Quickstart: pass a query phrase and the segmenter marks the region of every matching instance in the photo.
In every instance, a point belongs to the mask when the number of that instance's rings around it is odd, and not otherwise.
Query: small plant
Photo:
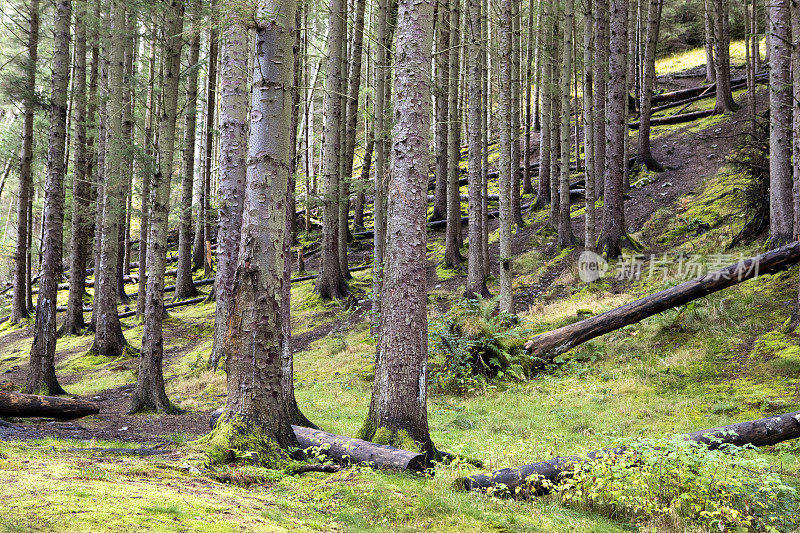
[[[784,482],[757,453],[753,446],[740,447],[724,444],[714,451],[704,444],[675,436],[665,440],[632,440],[624,442],[621,447],[598,456],[593,461],[574,464],[573,477],[558,488],[563,500],[612,516],[635,521],[643,530],[718,531],[740,530],[777,532],[782,531],[795,531],[800,523],[796,510],[800,504],[795,489]]]
[[[497,311],[497,300],[463,299],[454,304],[449,311],[433,320],[429,326],[429,352],[431,363],[431,383],[441,391],[463,393],[483,388],[489,379],[509,377],[520,380],[525,379],[531,360],[522,349],[528,330],[519,326],[515,316]]]

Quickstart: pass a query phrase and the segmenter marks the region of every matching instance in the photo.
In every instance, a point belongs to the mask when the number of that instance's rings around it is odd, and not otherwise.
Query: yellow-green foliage
[[[757,339],[751,353],[752,357],[768,358],[771,365],[780,371],[791,374],[795,374],[800,371],[800,340],[794,332],[788,333],[780,330],[776,330],[768,333]]]
[[[264,433],[262,429],[252,424],[247,423],[237,416],[222,417],[209,434],[191,444],[191,449],[204,453],[207,466],[220,465],[245,461],[258,466],[280,470],[285,470],[289,463],[275,441]]]

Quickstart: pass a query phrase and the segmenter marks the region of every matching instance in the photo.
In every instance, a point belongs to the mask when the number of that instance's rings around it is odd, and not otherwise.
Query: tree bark
[[[28,22],[27,61],[24,68],[24,102],[22,140],[20,159],[16,244],[10,322],[16,324],[29,315],[30,309],[27,302],[27,295],[29,288],[27,271],[29,248],[28,240],[32,223],[29,216],[29,206],[32,196],[32,168],[34,135],[33,124],[36,105],[36,73],[38,58],[39,24],[39,0],[28,0]]]
[[[163,337],[162,324],[165,313],[164,302],[164,285],[170,189],[173,167],[181,57],[184,9],[181,0],[171,0],[167,13],[167,24],[165,28],[163,54],[165,65],[161,92],[163,99],[163,105],[159,119],[159,128],[157,161],[158,165],[153,181],[154,189],[146,265],[148,280],[145,295],[146,300],[142,338],[142,349],[136,387],[132,396],[129,413],[148,411],[173,413],[174,409],[165,392],[162,364],[163,356]]]
[[[545,206],[551,204],[551,177],[550,173],[552,128],[551,129],[552,101],[550,94],[552,79],[552,68],[553,64],[550,47],[551,34],[553,30],[549,17],[551,8],[549,0],[540,0],[540,7],[543,11],[539,26],[539,33],[541,37],[540,50],[539,54],[541,59],[541,79],[540,84],[542,88],[541,117],[539,180],[538,184],[536,204],[540,206]]]
[[[770,3],[769,10],[771,23],[770,86],[770,138],[769,142],[770,192],[770,241],[775,247],[792,240],[793,229],[792,162],[792,122],[793,96],[791,70],[792,35],[791,26],[790,0],[775,0]]]
[[[429,433],[427,418],[427,352],[426,221],[430,116],[430,75],[433,16],[433,0],[400,0],[397,23],[397,50],[394,115],[396,119],[392,137],[393,165],[389,183],[389,195],[386,266],[383,289],[379,348],[369,416],[362,433],[367,439],[389,444],[409,440],[415,442],[419,451],[430,457],[436,452]]]
[[[121,44],[124,35],[125,21],[125,9],[122,0],[114,0],[111,5],[110,35],[105,40],[109,58],[107,84],[108,99],[103,105],[106,109],[105,113],[106,131],[99,141],[106,146],[99,146],[98,169],[102,158],[104,169],[102,176],[98,173],[98,203],[102,189],[103,206],[101,210],[100,237],[99,264],[95,270],[97,277],[93,318],[95,326],[95,339],[91,351],[104,356],[121,356],[127,344],[117,315],[117,292],[118,288],[117,267],[119,256],[119,223],[124,211],[124,192],[127,169],[122,166],[125,144],[122,119],[124,71],[124,48]]]
[[[431,220],[442,220],[447,218],[448,198],[447,191],[448,175],[448,134],[449,70],[450,26],[449,8],[450,0],[438,0],[437,7],[438,24],[436,30],[436,69],[438,81],[433,88],[436,102],[436,123],[436,167],[435,198]]]
[[[531,156],[531,132],[533,119],[532,98],[532,86],[536,82],[534,74],[534,60],[535,48],[534,43],[538,38],[538,33],[536,38],[534,38],[534,22],[536,6],[535,0],[530,0],[529,7],[527,31],[526,69],[525,82],[525,116],[524,133],[523,194],[533,194],[533,189],[531,178],[530,166]]]
[[[595,0],[595,61],[593,66],[594,80],[594,129],[594,160],[596,196],[598,200],[605,192],[606,166],[606,108],[609,74],[609,57],[610,51],[609,44],[609,0]]]
[[[620,255],[622,240],[626,234],[624,211],[624,199],[623,188],[625,169],[627,162],[625,156],[625,113],[627,98],[626,82],[628,17],[628,6],[626,0],[611,0],[610,29],[611,27],[610,42],[609,80],[606,106],[608,115],[608,121],[606,127],[606,141],[607,149],[605,171],[606,169],[603,215],[603,226],[599,241],[600,248],[607,257],[614,258]]]
[[[83,298],[86,293],[84,285],[86,267],[89,249],[89,239],[92,226],[90,211],[91,184],[87,175],[87,161],[88,151],[87,140],[86,47],[87,37],[86,26],[88,13],[86,0],[77,0],[75,12],[75,61],[73,71],[73,105],[75,129],[75,159],[73,175],[73,210],[71,224],[71,245],[69,293],[64,328],[65,333],[69,335],[79,335],[85,326],[82,309],[83,305]]]
[[[241,247],[237,264],[225,345],[228,396],[222,420],[235,419],[241,424],[236,430],[241,431],[256,428],[282,448],[297,446],[297,440],[292,430],[282,382],[282,354],[286,342],[281,313],[284,295],[285,247],[287,223],[286,201],[291,163],[289,146],[291,123],[294,42],[296,3],[292,0],[261,0],[258,5],[259,11],[253,84],[248,165],[243,214]],[[340,11],[331,10],[335,17]],[[332,25],[339,25],[333,18]]]
[[[558,243],[560,247],[567,247],[575,244],[576,240],[572,230],[570,208],[571,208],[569,183],[570,177],[570,123],[572,111],[570,86],[572,71],[573,47],[574,0],[565,0],[563,18],[563,41],[561,63],[561,77],[560,94],[561,100],[560,113],[561,127],[560,156],[561,160],[559,184],[559,206]]]
[[[596,192],[595,187],[597,170],[595,166],[595,142],[594,138],[595,128],[594,120],[595,114],[593,107],[593,70],[594,28],[592,7],[594,0],[585,1],[584,26],[583,82],[584,122],[585,179],[585,194],[584,247],[591,252],[596,248],[596,227],[597,223],[596,206]]]
[[[70,31],[72,8],[70,0],[58,0],[55,8],[53,67],[50,103],[50,124],[44,212],[44,237],[42,245],[42,262],[40,284],[35,319],[33,344],[31,348],[29,368],[24,389],[27,393],[44,392],[51,395],[64,394],[55,374],[55,352],[57,336],[56,310],[57,286],[62,270],[62,247],[63,237],[65,154],[66,128],[70,67]]]
[[[562,480],[571,476],[571,472],[574,465],[603,455],[624,453],[624,448],[598,450],[591,452],[584,458],[576,456],[558,457],[545,461],[515,468],[502,469],[489,474],[476,475],[456,480],[456,485],[466,490],[476,490],[502,486],[508,495],[517,494],[519,489],[524,489],[522,494],[538,496],[550,493]],[[686,440],[703,443],[713,450],[727,444],[738,446],[750,445],[755,446],[768,446],[800,437],[800,411],[693,432],[685,435]]]
[[[452,268],[460,268],[464,260],[460,252],[460,248],[463,244],[463,235],[460,222],[461,216],[460,189],[459,185],[461,150],[461,122],[459,105],[460,69],[460,58],[459,54],[461,46],[460,21],[460,5],[463,0],[449,0],[449,26],[450,30],[448,96],[448,146],[447,217],[448,224],[446,230],[444,264]]]
[[[65,419],[74,419],[99,413],[100,409],[97,404],[85,400],[61,398],[50,396],[43,396],[4,391],[0,391],[0,417],[17,417],[21,418],[38,417]]]
[[[705,79],[706,83],[716,83],[716,72],[714,58],[714,36],[712,14],[712,9],[710,5],[711,0],[704,0],[704,10],[703,14],[704,22],[704,47],[706,60],[705,67]]]
[[[652,95],[655,79],[655,57],[658,40],[661,18],[664,0],[649,0],[649,5],[647,18],[646,41],[644,56],[643,76],[640,100],[640,122],[638,140],[638,150],[637,161],[652,171],[662,171],[663,167],[656,161],[652,154],[650,138],[650,125],[652,105]]]
[[[733,112],[737,107],[732,97],[730,77],[730,54],[729,9],[728,0],[709,0],[713,8],[714,54],[714,61],[716,73],[716,96],[715,113]]]
[[[324,111],[325,122],[323,136],[323,151],[324,155],[323,170],[324,191],[323,202],[323,250],[320,275],[316,284],[316,291],[323,299],[342,298],[350,294],[340,264],[338,247],[339,239],[339,219],[340,163],[339,159],[341,150],[340,125],[342,121],[342,108],[340,104],[340,90],[342,75],[342,43],[345,38],[346,31],[344,18],[345,0],[330,0],[328,36],[327,41],[329,46]]]
[[[800,262],[800,242],[794,242],[782,247],[683,283],[612,310],[537,336],[526,343],[524,348],[540,359],[549,360],[591,339],[654,315],[708,295],[760,275],[770,274],[784,270]]]
[[[515,137],[512,130],[513,124],[511,115],[513,111],[512,98],[512,72],[513,64],[511,56],[513,52],[512,11],[512,0],[500,0],[500,21],[499,25],[500,39],[500,116],[501,125],[499,149],[500,227],[500,311],[514,314],[512,271],[511,231],[513,223],[512,187],[514,182],[513,175],[515,170],[512,158],[513,151],[511,145]]]
[[[521,47],[520,40],[521,30],[519,1],[514,1],[512,5],[512,18],[511,93],[511,111],[512,143],[511,148],[512,172],[511,195],[512,215],[516,228],[520,229],[524,224],[521,214],[521,202],[520,198],[522,173],[520,169],[521,158],[520,138],[521,126],[520,122],[521,108],[521,74],[520,70],[521,64]]]
[[[182,166],[181,193],[178,230],[178,261],[177,266],[175,300],[186,299],[196,296],[197,292],[192,282],[192,211],[193,189],[195,173],[195,144],[197,124],[198,69],[200,46],[200,17],[197,11],[201,4],[197,2],[190,4],[192,20],[189,36],[189,68],[186,80],[186,98],[184,119],[183,162]]]

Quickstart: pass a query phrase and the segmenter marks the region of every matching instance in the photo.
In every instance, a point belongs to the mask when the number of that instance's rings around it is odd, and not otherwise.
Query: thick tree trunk
[[[545,461],[515,468],[502,469],[489,474],[482,474],[458,479],[455,485],[466,490],[478,490],[493,487],[502,487],[510,495],[530,495],[537,496],[550,493],[561,481],[570,476],[574,465],[604,455],[624,452],[624,448],[598,450],[588,453],[585,459],[577,456],[558,457]],[[685,435],[686,440],[700,442],[707,445],[709,449],[716,449],[728,444],[738,446],[769,446],[800,437],[800,411],[693,432]]]
[[[32,195],[32,167],[34,134],[33,125],[35,109],[37,105],[35,92],[36,86],[36,73],[38,58],[39,24],[39,0],[29,0],[27,14],[29,24],[28,28],[27,59],[24,69],[24,105],[22,133],[22,144],[20,152],[20,161],[16,241],[10,322],[17,323],[29,315],[30,309],[27,302],[27,293],[29,289],[27,269],[29,250],[28,241],[32,222],[29,216],[29,205]]]
[[[560,162],[561,130],[561,99],[559,94],[561,74],[561,67],[560,62],[562,41],[560,33],[561,29],[557,22],[559,14],[557,5],[551,5],[551,13],[553,29],[550,35],[549,49],[551,54],[550,75],[550,85],[547,96],[550,100],[550,116],[549,120],[551,129],[550,146],[550,211],[548,223],[557,232],[560,213]]]
[[[790,0],[773,0],[769,6],[771,24],[770,87],[770,138],[769,142],[770,194],[770,242],[775,246],[791,241],[793,234],[792,157],[792,121],[793,95],[791,71],[792,36],[791,23]]]
[[[103,80],[103,85],[108,87],[108,100],[103,103],[106,127],[105,135],[101,135],[100,142],[106,146],[99,146],[98,170],[103,160],[104,171],[101,176],[98,172],[98,203],[102,189],[102,207],[97,217],[101,219],[100,230],[99,265],[94,266],[97,277],[93,318],[95,326],[95,337],[92,351],[103,356],[119,356],[123,354],[126,344],[117,314],[117,292],[118,288],[117,269],[119,254],[119,222],[123,217],[124,203],[125,173],[130,170],[123,168],[123,153],[126,149],[122,121],[124,65],[124,47],[120,45],[124,35],[125,19],[125,9],[122,0],[113,0],[112,5],[112,15],[110,36],[104,39],[110,60],[108,67],[108,81]]]
[[[282,324],[282,310],[284,295],[285,247],[287,223],[286,200],[290,170],[291,88],[293,80],[295,16],[296,3],[291,0],[278,1],[261,0],[254,70],[248,165],[243,214],[241,248],[237,264],[225,345],[228,397],[222,418],[237,421],[236,431],[242,432],[257,429],[283,449],[298,445],[292,430],[282,382],[282,353],[285,348],[285,331]]]
[[[159,119],[158,156],[158,168],[153,180],[154,189],[146,265],[148,280],[145,295],[146,300],[142,338],[142,349],[136,386],[131,401],[129,412],[154,411],[172,413],[174,409],[165,392],[162,364],[163,356],[163,337],[162,324],[165,313],[164,302],[164,285],[170,189],[173,165],[181,58],[184,8],[181,0],[171,0],[167,14],[168,23],[165,29],[165,42],[163,53],[165,65],[162,86],[163,107]]]
[[[0,391],[0,417],[17,417],[21,418],[34,417],[65,419],[74,419],[99,413],[100,409],[98,405],[92,402],[76,399],[70,399],[48,396],[43,396],[4,391]]]
[[[197,292],[192,282],[192,210],[193,188],[195,173],[195,144],[197,124],[198,69],[200,46],[200,28],[199,3],[195,2],[190,5],[192,20],[190,32],[189,53],[189,69],[186,81],[186,98],[184,120],[183,162],[182,167],[181,192],[178,233],[178,261],[177,266],[175,300],[186,299],[196,296]]]
[[[436,53],[436,62],[437,82],[433,88],[435,97],[436,107],[435,111],[436,117],[436,167],[435,198],[431,220],[442,220],[446,218],[448,205],[447,187],[448,179],[448,114],[449,70],[450,26],[449,12],[450,0],[438,0],[437,4]]]
[[[587,341],[643,319],[729,287],[756,276],[770,274],[784,270],[800,262],[800,242],[794,242],[785,246],[683,283],[671,288],[643,298],[609,311],[537,336],[526,343],[525,348],[535,356],[544,360],[549,360]]]
[[[609,74],[609,0],[595,0],[595,61],[593,65],[594,99],[594,108],[595,112],[594,121],[594,161],[596,198],[601,197],[605,192],[606,166],[606,108]]]
[[[382,293],[382,309],[378,357],[369,418],[362,433],[369,440],[377,440],[384,445],[410,440],[416,443],[419,451],[429,456],[436,452],[429,433],[427,418],[427,295],[425,262],[426,254],[426,185],[428,181],[428,165],[430,118],[430,75],[433,16],[433,0],[400,0],[397,24],[397,51],[395,91],[392,170],[389,183],[388,235],[385,275]]]
[[[647,18],[646,41],[644,57],[642,88],[640,98],[640,123],[638,139],[638,150],[637,161],[652,171],[662,171],[663,167],[654,159],[651,149],[650,134],[650,125],[652,105],[652,95],[655,79],[655,56],[660,26],[661,16],[664,0],[649,0],[649,5]]]
[[[239,253],[244,196],[247,174],[247,137],[248,127],[247,76],[246,72],[247,54],[246,32],[243,26],[231,24],[223,31],[222,40],[220,119],[220,170],[219,189],[220,205],[219,210],[217,268],[215,287],[217,305],[216,306],[213,347],[208,366],[215,368],[223,356],[224,341],[232,302],[234,277]]]
[[[72,7],[70,0],[58,0],[55,9],[53,67],[50,103],[50,124],[44,210],[44,237],[42,245],[42,266],[34,329],[34,336],[30,354],[30,362],[24,390],[28,393],[44,392],[53,395],[64,393],[55,376],[55,352],[57,336],[56,310],[57,286],[62,270],[62,246],[63,238],[65,153],[67,108],[70,67],[70,31]]]
[[[340,129],[343,109],[340,104],[340,88],[342,80],[342,42],[346,37],[345,24],[343,15],[346,11],[345,0],[330,0],[328,36],[327,41],[329,47],[326,84],[326,92],[324,101],[325,117],[323,151],[324,155],[323,170],[324,191],[323,202],[323,248],[321,272],[316,284],[316,290],[323,299],[342,298],[350,294],[340,264],[338,247],[339,239],[339,231],[346,228],[339,228],[340,155],[341,147]]]
[[[500,35],[500,116],[501,125],[499,149],[500,215],[500,311],[514,314],[514,307],[512,281],[512,270],[511,231],[513,223],[512,187],[514,182],[513,175],[516,169],[512,159],[513,150],[511,145],[515,137],[512,128],[512,72],[513,64],[511,56],[513,51],[512,42],[513,37],[512,26],[512,0],[501,0],[499,29]]]
[[[559,206],[558,243],[559,247],[567,247],[575,244],[576,240],[572,230],[570,207],[571,207],[569,182],[570,178],[570,123],[572,111],[571,86],[573,47],[574,0],[565,0],[563,18],[563,41],[561,63],[561,75],[560,96],[561,100],[560,113],[561,126],[560,155],[561,161],[559,183]]]
[[[73,210],[71,224],[71,244],[69,293],[64,328],[65,333],[69,335],[79,335],[85,326],[82,309],[85,292],[84,284],[89,245],[88,241],[92,225],[90,207],[91,185],[87,175],[87,109],[86,80],[87,4],[86,0],[77,0],[75,12],[75,61],[73,71],[73,103],[75,130],[75,159],[73,177]]]
[[[482,138],[482,118],[483,110],[481,84],[482,69],[480,44],[482,19],[481,0],[469,0],[467,5],[468,15],[466,38],[468,42],[468,81],[469,101],[468,136],[469,248],[468,272],[465,293],[467,297],[488,296],[485,278],[486,270],[483,260],[482,240],[483,226],[487,221],[482,218],[483,193],[482,172],[483,153]]]
[[[599,241],[600,248],[607,257],[615,258],[620,254],[622,241],[626,234],[624,211],[624,195],[623,187],[626,164],[625,149],[625,113],[627,98],[626,83],[627,57],[628,3],[624,0],[611,0],[610,26],[611,30],[610,41],[609,81],[606,107],[608,115],[608,123],[606,127],[606,171],[603,214],[603,226]]]
[[[449,25],[450,31],[448,101],[448,145],[447,216],[448,223],[446,230],[444,264],[452,268],[460,268],[464,260],[459,251],[463,243],[463,235],[460,222],[461,216],[460,189],[459,185],[461,150],[461,122],[459,105],[460,69],[461,28],[460,11],[461,0],[449,0]]]

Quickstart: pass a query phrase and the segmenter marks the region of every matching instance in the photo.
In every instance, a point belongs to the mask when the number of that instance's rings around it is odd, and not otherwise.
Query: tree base
[[[293,462],[275,440],[264,434],[263,430],[247,422],[237,415],[224,415],[216,423],[211,433],[193,442],[191,447],[202,454],[203,463],[207,466],[221,465],[239,462],[248,462],[256,466],[278,470],[290,470]]]

